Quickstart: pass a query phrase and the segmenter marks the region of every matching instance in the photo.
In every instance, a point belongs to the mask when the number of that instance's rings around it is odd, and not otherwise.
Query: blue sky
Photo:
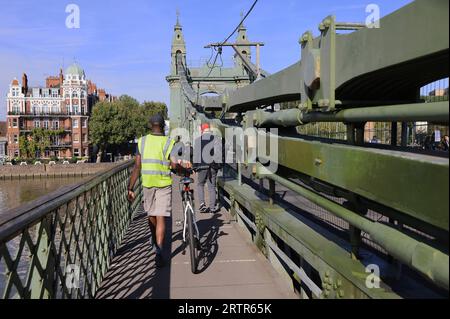
[[[188,60],[196,61],[209,57],[210,52],[202,47],[208,43],[222,41],[239,22],[241,12],[248,10],[254,0],[127,0],[16,0],[12,1],[0,0],[0,119],[4,119],[6,106],[5,97],[11,80],[16,76],[19,80],[23,71],[28,74],[30,85],[44,85],[46,76],[56,74],[62,65],[68,66],[74,59],[84,68],[88,78],[115,95],[128,94],[142,101],[146,100],[169,101],[169,90],[165,78],[170,69],[170,48],[177,7],[180,12],[180,18],[187,44]],[[246,22],[250,40],[263,41],[266,45],[262,50],[261,62],[264,69],[272,73],[293,64],[300,58],[298,39],[305,30],[312,30],[317,35],[317,26],[323,18],[334,13],[339,21],[365,22],[367,14],[364,9],[371,3],[376,3],[384,16],[412,1],[406,0],[379,0],[375,1],[349,0],[336,1],[326,0],[307,1],[301,0],[260,0]],[[80,29],[67,29],[65,23],[68,14],[65,10],[66,6],[73,3],[80,7]],[[224,49],[224,60],[231,60],[231,51]]]

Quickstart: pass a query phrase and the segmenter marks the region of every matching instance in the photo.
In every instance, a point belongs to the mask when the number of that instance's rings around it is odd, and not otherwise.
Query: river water
[[[54,178],[28,179],[0,180],[0,214],[9,209],[14,208],[52,192],[64,186],[74,184],[84,180],[88,177],[58,177]]]

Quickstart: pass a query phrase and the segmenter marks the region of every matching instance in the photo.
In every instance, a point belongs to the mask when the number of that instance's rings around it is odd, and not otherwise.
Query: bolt
[[[322,160],[318,158],[317,157],[314,161],[314,163],[316,166],[320,166],[322,164]]]
[[[339,290],[339,297],[342,297],[340,298],[344,297],[344,290],[340,289],[342,290]]]

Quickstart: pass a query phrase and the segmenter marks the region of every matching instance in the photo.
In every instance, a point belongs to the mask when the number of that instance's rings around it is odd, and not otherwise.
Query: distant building
[[[21,156],[19,146],[20,135],[29,137],[34,128],[42,128],[50,130],[59,130],[63,132],[51,140],[51,145],[45,150],[45,154],[36,154],[43,158],[55,156],[59,158],[82,157],[90,156],[91,150],[89,139],[89,120],[92,109],[96,102],[110,99],[114,99],[102,90],[97,90],[97,86],[87,79],[84,71],[78,64],[74,64],[65,69],[64,75],[61,69],[59,76],[51,76],[46,79],[44,87],[29,87],[27,75],[23,73],[22,84],[15,78],[11,83],[7,98],[7,153],[10,158]]]

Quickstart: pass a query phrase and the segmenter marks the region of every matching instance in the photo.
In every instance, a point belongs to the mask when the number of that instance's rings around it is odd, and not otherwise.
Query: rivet
[[[341,298],[344,297],[344,290],[341,289],[339,292],[339,295]]]

